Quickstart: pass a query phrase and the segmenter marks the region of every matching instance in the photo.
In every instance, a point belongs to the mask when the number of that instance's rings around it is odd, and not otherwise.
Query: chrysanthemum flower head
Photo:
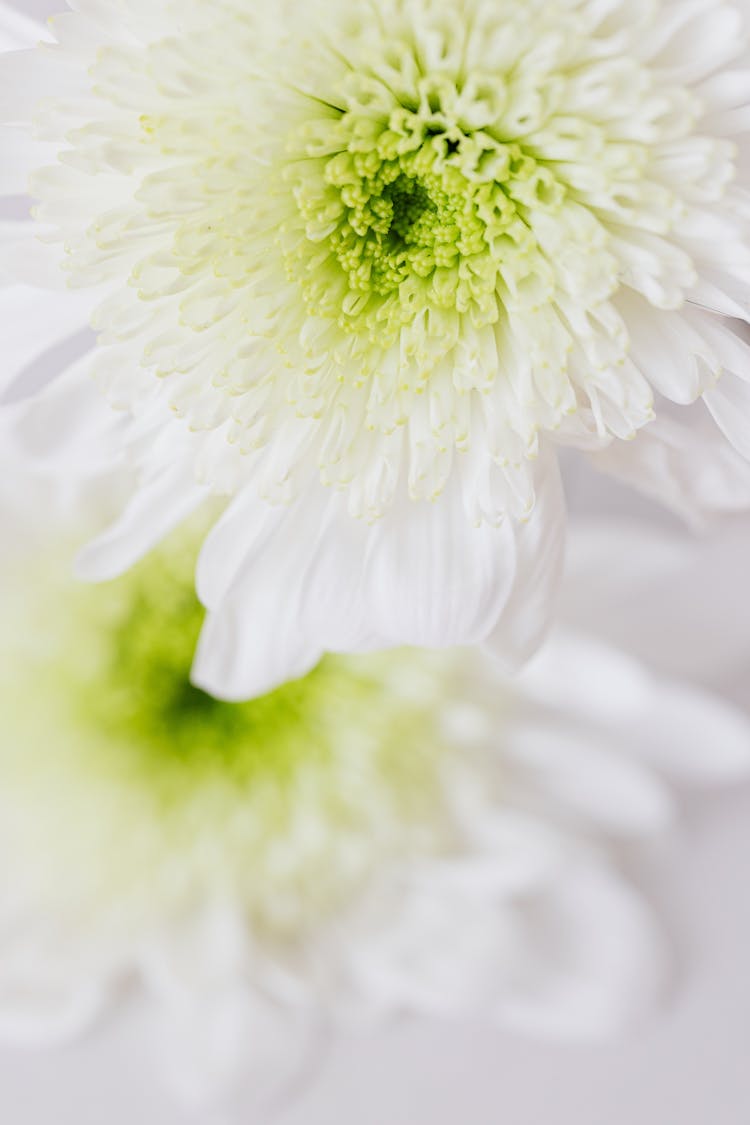
[[[635,662],[599,643],[562,635],[517,681],[504,681],[482,653],[410,651],[328,657],[307,676],[244,704],[218,702],[190,684],[188,674],[201,614],[191,583],[192,534],[176,538],[116,583],[99,589],[66,581],[54,537],[45,535],[45,552],[3,551],[0,689],[5,731],[0,751],[0,844],[5,861],[0,897],[0,1039],[16,1043],[56,1041],[77,1032],[128,987],[150,996],[177,1090],[206,1108],[242,1091],[262,1100],[315,1055],[326,1027],[359,1026],[396,1013],[472,1016],[529,1033],[574,1037],[610,1034],[644,1011],[661,979],[662,946],[647,908],[617,870],[613,841],[641,840],[668,827],[676,807],[661,768],[705,780],[741,776],[748,768],[748,722],[717,700],[653,677]],[[14,546],[25,538],[3,513]]]
[[[728,372],[747,373],[747,348],[723,321],[745,315],[744,289],[750,281],[750,209],[745,188],[748,78],[740,63],[747,29],[739,6],[711,0],[524,0],[353,0],[292,0],[262,9],[239,0],[140,3],[105,1],[56,20],[53,44],[6,61],[5,80],[24,74],[20,90],[8,95],[7,119],[31,122],[40,147],[31,182],[40,232],[70,288],[92,293],[98,345],[91,365],[113,402],[135,416],[126,441],[156,495],[143,501],[153,528],[175,521],[188,499],[187,471],[213,490],[244,498],[243,567],[249,566],[257,527],[282,522],[263,507],[297,506],[316,515],[296,521],[305,556],[331,555],[325,567],[371,571],[384,554],[391,572],[421,537],[427,553],[457,552],[416,595],[417,577],[399,576],[392,621],[378,611],[367,577],[352,597],[363,604],[349,630],[303,623],[310,650],[405,640],[432,643],[473,640],[496,625],[512,659],[533,647],[557,576],[562,514],[551,451],[561,444],[596,451],[636,436],[666,403],[689,404],[701,395],[739,452],[746,452],[747,384]],[[652,490],[688,494],[697,469],[681,464],[682,433],[665,419],[646,429],[662,443],[662,473],[633,454],[607,454]],[[749,470],[731,451],[709,504],[731,507],[747,494]],[[28,138],[13,127],[2,139],[10,159],[28,160]],[[213,609],[238,577],[226,570],[201,594]],[[461,571],[475,591],[454,615],[445,611]],[[33,264],[10,249],[11,269],[29,279]],[[348,528],[349,516],[376,523],[371,532]],[[547,529],[527,532],[513,521],[530,517]],[[514,620],[499,619],[515,594]],[[90,569],[109,573],[111,559]]]

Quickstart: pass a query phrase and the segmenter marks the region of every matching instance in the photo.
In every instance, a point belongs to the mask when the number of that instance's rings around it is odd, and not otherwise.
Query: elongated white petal
[[[31,1047],[49,1047],[70,1041],[89,1028],[107,1001],[107,981],[98,979],[95,965],[83,966],[75,951],[59,949],[61,937],[49,931],[49,921],[42,918],[29,920],[19,932],[18,919],[4,917],[0,944],[0,1042]],[[7,902],[2,902],[2,910],[7,916]]]
[[[571,557],[560,606],[560,617],[568,628],[604,641],[610,652],[615,648],[632,654],[642,664],[651,664],[665,677],[683,676],[721,691],[741,686],[745,674],[750,623],[750,606],[736,596],[750,562],[750,543],[744,518],[725,522],[711,537],[699,537],[640,520],[601,518],[579,522],[571,542]],[[631,661],[631,671],[622,682],[621,693],[625,700],[633,692],[637,704],[649,682]],[[627,716],[618,705],[619,694],[605,693],[604,706],[614,720],[627,729]],[[657,705],[661,687],[652,686],[652,702]],[[555,678],[551,668],[546,681],[551,691]],[[603,662],[593,653],[594,667]],[[557,702],[562,696],[553,693],[551,699]],[[599,718],[608,719],[604,709]],[[637,539],[638,551],[631,549]]]
[[[667,681],[655,685],[651,706],[640,720],[623,726],[622,735],[643,759],[669,771],[675,777],[690,782],[723,784],[746,776],[750,767],[750,724],[746,715],[737,708],[698,689]]]
[[[519,675],[520,688],[539,704],[548,706],[552,712],[574,713],[580,708],[585,708],[600,721],[625,721],[634,714],[639,714],[650,697],[651,685],[649,675],[643,666],[620,650],[602,645],[587,635],[577,633],[574,627],[557,631],[536,657]],[[607,582],[606,591],[611,592],[611,586]]]
[[[21,463],[36,466],[43,472],[63,472],[71,479],[91,477],[123,465],[124,456],[122,432],[124,419],[110,410],[90,377],[90,359],[85,356],[72,363],[53,381],[34,395],[28,386],[29,397],[5,404],[0,404],[0,424],[4,430],[6,446]],[[79,349],[79,338],[73,338],[74,351]]]
[[[583,708],[624,747],[643,762],[666,768],[676,776],[717,781],[746,773],[750,765],[750,723],[736,708],[695,688],[688,691],[672,680],[650,675],[639,661],[587,635],[559,629],[536,659],[519,676],[520,687],[539,705],[550,708],[550,722],[571,723]],[[703,632],[699,622],[686,619],[684,639],[676,633],[675,622],[684,607],[681,576],[692,565],[703,571],[699,560],[706,555],[693,544],[645,539],[643,550],[649,556],[640,574],[631,576],[633,594],[649,599],[639,623],[644,649],[652,656],[657,637],[666,635],[666,647],[675,652],[692,649]],[[669,802],[660,787],[648,794],[648,781],[637,766],[631,781],[614,782],[615,772],[604,770],[603,783],[613,782],[610,803],[602,792],[600,811],[605,818],[609,806],[617,817],[616,788],[622,787],[621,813],[624,827],[630,815],[625,794],[632,789],[634,823],[642,809],[645,822],[651,817],[654,828],[669,815]],[[600,633],[616,635],[616,623],[602,613],[617,576],[603,578],[582,565],[579,557],[578,566],[588,608],[598,619]],[[553,785],[557,768],[551,748],[555,738],[528,728],[520,733],[519,751],[528,761],[544,764]],[[589,539],[590,562],[598,569],[620,537],[603,532]],[[596,805],[586,794],[589,779],[596,786],[597,768],[579,767],[581,802]],[[566,772],[577,753],[586,758],[585,743],[561,759],[562,783],[567,785]],[[556,733],[558,744],[576,737],[564,725]],[[739,642],[746,649],[746,638],[741,621],[738,625]],[[568,597],[574,598],[574,582],[568,585]],[[724,678],[720,667],[715,670],[720,681]],[[571,776],[573,795],[575,801],[575,779]],[[585,622],[584,614],[579,615],[579,626]],[[736,650],[727,634],[730,651]]]
[[[510,595],[515,577],[516,562],[513,530],[507,522],[498,529],[483,526],[454,534],[461,501],[454,488],[435,503],[397,509],[371,531],[365,562],[364,588],[371,626],[388,642],[433,646],[446,646],[480,640]]]
[[[720,429],[738,452],[745,458],[750,460],[750,382],[731,375],[724,377],[718,385],[704,396],[706,404]]]
[[[37,237],[30,223],[23,221],[3,224],[2,235],[0,239],[0,282],[4,284],[21,284],[39,288],[54,293],[66,295],[60,307],[74,322],[80,312],[81,299],[71,294],[65,274],[59,269],[59,252],[57,247]],[[41,300],[38,305],[38,316],[44,316],[45,303]],[[87,314],[89,314],[93,303],[89,295],[87,303]]]
[[[524,1032],[545,1036],[588,1039],[617,1033],[625,1025],[642,1018],[660,997],[666,982],[666,954],[662,937],[642,903],[625,884],[611,879],[600,867],[583,865],[578,870],[568,872],[543,902],[529,910],[524,931],[525,963],[519,972],[516,997],[513,992],[497,1006],[496,1017],[501,1023]],[[557,933],[557,957],[549,958],[549,933]]]
[[[323,651],[315,642],[299,635],[295,613],[284,605],[281,597],[271,597],[260,591],[243,591],[225,603],[221,610],[209,615],[201,635],[191,676],[195,685],[223,700],[239,702],[271,691],[282,683],[302,676],[316,665]]]
[[[0,50],[10,51],[33,46],[49,36],[43,24],[24,13],[17,5],[6,0],[2,0],[0,4]]]
[[[320,659],[323,647],[317,638],[306,636],[300,627],[300,596],[302,581],[309,562],[308,551],[315,552],[315,541],[307,542],[294,523],[288,521],[276,532],[276,550],[263,552],[243,569],[242,575],[216,611],[210,612],[203,630],[192,673],[193,683],[223,699],[238,700],[264,694],[287,680],[297,678],[311,669]]]
[[[358,991],[363,993],[369,1005],[388,1007],[399,1001],[408,1011],[444,1016],[449,1010],[466,1014],[488,1008],[493,993],[505,987],[511,953],[518,939],[512,915],[498,910],[491,894],[472,891],[470,882],[452,891],[441,882],[439,869],[433,873],[428,870],[417,884],[412,886],[404,910],[379,930],[375,921],[368,921],[369,933],[360,935],[352,951],[351,968]]]
[[[534,772],[529,788],[550,794],[564,808],[587,824],[625,836],[664,831],[672,822],[676,812],[674,803],[666,787],[646,768],[605,750],[587,735],[585,728],[570,726],[551,718],[548,725],[526,725],[509,739],[509,751],[525,770]],[[593,695],[597,690],[597,683],[594,678],[587,687]]]
[[[283,521],[294,520],[294,515],[287,508],[269,505],[256,497],[252,490],[248,489],[232,502],[208,535],[199,556],[196,572],[196,588],[201,601],[210,609],[216,608],[229,591],[245,566],[252,564],[256,550],[262,549]]]
[[[40,301],[38,293],[26,286],[13,285],[0,288],[0,316],[3,325],[2,342],[0,349],[0,402],[24,398],[38,390],[40,379],[53,377],[74,358],[88,350],[94,338],[86,333],[88,308],[91,303],[87,300],[71,305]]]
[[[37,168],[43,156],[43,147],[20,128],[0,125],[0,148],[6,155],[7,161],[0,169],[0,195],[26,195],[29,189],[29,176],[33,169]],[[52,145],[48,145],[47,160],[54,160],[56,156],[56,148]]]
[[[654,312],[642,300],[633,297],[620,301],[620,308],[631,311],[627,321],[631,327],[631,356],[658,392],[670,400],[684,405],[692,402],[705,390],[711,387],[722,371],[722,361],[717,358],[710,345],[703,337],[701,329],[709,318],[694,311],[687,310],[679,313]]]
[[[640,434],[636,442],[613,444],[593,457],[596,466],[671,507],[699,529],[712,516],[744,511],[750,506],[750,474],[747,460],[727,442],[700,402],[673,416],[661,417]]]
[[[515,554],[515,568],[512,589],[493,622],[488,616],[489,631],[484,638],[486,650],[506,667],[515,667],[530,658],[540,645],[553,617],[564,560],[565,542],[565,503],[558,467],[553,458],[547,458],[538,474],[536,502],[532,514],[526,522],[514,528]]]
[[[246,926],[227,908],[213,907],[197,918],[183,920],[183,925],[165,934],[144,951],[141,963],[148,986],[161,1005],[157,1035],[168,1080],[182,1101],[201,1114],[231,1113],[233,1107],[267,1113],[292,1085],[297,1085],[313,1062],[319,1062],[326,1039],[314,1015],[298,1011],[274,1000],[261,986],[249,987],[245,978],[248,956]]]
[[[189,467],[179,461],[171,470],[164,472],[136,492],[120,517],[114,525],[88,544],[79,554],[76,569],[79,576],[89,581],[107,581],[130,567],[156,544],[170,530],[187,518],[208,497],[205,488],[195,483],[185,484]]]

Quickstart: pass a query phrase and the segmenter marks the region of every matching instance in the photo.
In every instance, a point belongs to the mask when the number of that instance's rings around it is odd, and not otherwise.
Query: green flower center
[[[400,800],[431,789],[437,757],[429,714],[423,702],[406,697],[393,678],[421,674],[417,663],[396,653],[357,658],[328,656],[306,676],[246,703],[228,703],[210,696],[190,682],[190,670],[204,615],[193,588],[193,542],[181,534],[153,553],[121,579],[101,587],[66,586],[63,600],[57,586],[39,577],[38,631],[45,645],[33,646],[28,658],[3,662],[1,696],[18,731],[18,745],[47,740],[50,726],[70,733],[87,759],[92,776],[110,776],[134,785],[158,805],[190,803],[208,784],[235,791],[239,801],[269,787],[293,800],[297,776],[315,770],[324,784],[350,756],[353,770],[367,769]],[[46,702],[42,710],[15,708],[13,699],[31,693]],[[402,760],[403,740],[410,741],[410,761]],[[30,632],[26,618],[17,631]],[[49,588],[49,602],[41,595]]]
[[[301,758],[321,751],[314,737],[315,716],[330,707],[343,678],[353,692],[357,686],[332,659],[323,662],[304,679],[289,683],[261,698],[245,703],[226,703],[205,693],[190,682],[190,669],[204,614],[189,581],[179,581],[166,557],[156,555],[110,591],[120,603],[108,627],[108,644],[94,694],[78,697],[82,704],[79,720],[95,731],[112,731],[128,748],[128,755],[168,786],[190,777],[212,774],[237,784],[248,784],[258,775],[286,776]]]
[[[11,635],[27,639],[28,651],[0,652],[0,700],[5,718],[5,735],[0,751],[0,780],[5,801],[24,812],[17,826],[19,853],[36,865],[42,894],[56,899],[59,886],[63,913],[108,917],[117,929],[120,910],[167,910],[218,888],[232,888],[261,929],[292,935],[355,894],[369,874],[396,856],[440,850],[446,839],[441,772],[450,748],[437,730],[436,705],[444,669],[435,656],[393,653],[327,658],[307,676],[248,703],[221,703],[190,684],[188,677],[203,613],[192,587],[193,553],[179,537],[118,581],[101,587],[49,584],[48,575],[35,575],[27,597],[14,599]]]
[[[194,791],[212,780],[244,790],[263,784],[285,787],[300,769],[318,769],[326,773],[343,739],[352,738],[352,754],[358,753],[357,741],[381,748],[384,763],[393,748],[396,731],[382,676],[388,659],[371,662],[328,656],[308,675],[246,703],[228,703],[214,698],[189,682],[190,670],[204,614],[187,573],[183,582],[178,571],[185,567],[172,549],[145,560],[132,574],[86,599],[92,627],[106,630],[94,690],[90,690],[88,661],[62,672],[62,681],[77,712],[74,719],[79,729],[88,729],[94,739],[104,733],[121,747],[121,762],[130,774],[140,774],[157,799],[184,800],[186,788]],[[412,721],[424,728],[425,716],[406,707],[399,717],[407,729]]]
[[[507,289],[507,267],[515,292],[523,275],[539,272],[537,245],[529,223],[529,209],[555,210],[563,202],[564,190],[551,171],[516,143],[504,141],[493,128],[472,129],[442,107],[440,92],[417,107],[395,104],[384,120],[354,106],[320,129],[302,128],[289,144],[293,150],[301,149],[306,159],[287,168],[304,231],[289,227],[283,234],[287,275],[300,283],[309,314],[335,320],[344,330],[387,344],[425,308],[470,314],[477,327],[497,322]],[[325,140],[329,153],[323,158],[314,155]]]

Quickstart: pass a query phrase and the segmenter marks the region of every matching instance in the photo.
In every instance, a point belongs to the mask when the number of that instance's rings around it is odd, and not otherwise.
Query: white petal
[[[61,250],[55,243],[43,241],[37,234],[38,228],[26,222],[4,222],[3,236],[0,240],[0,282],[25,284],[55,293],[62,306],[62,294],[72,310],[77,310],[78,306],[86,300],[91,308],[96,302],[90,296],[75,294],[68,288],[68,276],[61,268]],[[70,314],[75,317],[76,311]]]
[[[296,601],[289,602],[286,591],[274,584],[271,565],[260,567],[257,574],[262,584],[254,588],[244,587],[224,602],[221,609],[208,615],[201,634],[191,675],[194,684],[217,697],[229,701],[240,701],[263,695],[288,680],[302,677],[317,664],[324,650],[312,640],[299,635]]]
[[[0,120],[11,123],[29,123],[39,100],[47,96],[58,98],[70,92],[75,93],[83,83],[83,78],[76,76],[75,68],[70,66],[62,56],[62,52],[42,51],[33,48],[8,51],[0,56]]]
[[[25,979],[0,981],[0,1040],[9,1045],[25,1047],[49,1047],[66,1043],[84,1033],[96,1018],[105,1004],[106,996],[95,986],[76,986],[69,981],[57,978],[46,965],[39,967],[32,977]]]
[[[106,1000],[107,989],[94,966],[83,964],[80,956],[75,950],[63,949],[60,938],[50,931],[50,919],[33,920],[26,916],[23,925],[14,925],[0,942],[0,1041],[19,1046],[50,1046],[66,1042],[84,1032],[100,1012]]]
[[[618,752],[604,734],[596,741],[584,723],[577,727],[553,717],[547,725],[526,721],[510,731],[506,743],[508,753],[522,766],[520,782],[528,787],[528,793],[537,808],[572,812],[588,826],[625,835],[639,835],[662,831],[670,825],[675,815],[674,803],[667,789],[653,774],[639,763]],[[588,686],[593,695],[597,692],[597,680],[591,679]]]
[[[563,570],[565,543],[565,521],[566,511],[561,479],[556,458],[550,453],[541,458],[537,479],[535,507],[527,522],[513,527],[515,542],[515,569],[511,588],[503,603],[499,616],[486,619],[491,631],[485,637],[485,649],[506,668],[514,668],[529,659],[541,644],[553,616]]]
[[[701,270],[701,275],[690,291],[690,301],[700,307],[725,316],[747,321],[750,316],[745,288],[730,282],[716,271],[709,268]]]
[[[618,297],[617,306],[627,323],[631,341],[631,355],[637,366],[658,392],[676,403],[687,404],[693,401],[714,382],[714,373],[719,366],[701,333],[702,324],[709,319],[708,315],[688,308],[684,314],[654,309],[634,292]]]
[[[10,451],[21,461],[47,471],[63,471],[67,475],[89,474],[111,469],[122,462],[123,454],[121,429],[126,419],[110,408],[91,378],[89,357],[85,356],[61,372],[35,396],[0,407],[0,421]]]
[[[560,875],[558,881],[528,905],[522,939],[525,963],[495,1011],[498,1021],[515,1029],[536,1035],[576,1039],[613,1035],[647,1014],[662,990],[666,975],[663,942],[646,906],[615,874],[601,867],[576,861]]]
[[[58,146],[50,143],[39,142],[19,127],[3,125],[0,129],[0,153],[2,157],[0,164],[0,195],[29,195],[29,174],[40,165],[55,162]]]
[[[499,619],[494,645],[509,665],[524,660],[538,643],[546,624],[561,565],[563,511],[558,470],[552,462],[540,481],[538,520],[518,530],[509,520],[500,528],[467,528],[458,489],[450,490],[435,504],[404,502],[370,529],[350,517],[336,494],[313,491],[281,514],[269,513],[248,496],[233,504],[210,537],[199,566],[201,596],[214,611],[207,622],[194,671],[195,682],[222,697],[245,698],[271,689],[284,679],[305,673],[324,650],[353,651],[403,644],[446,646],[480,641]],[[516,574],[516,557],[523,567],[523,577]]]
[[[75,358],[81,355],[93,345],[93,337],[87,333],[88,298],[84,302],[72,296],[68,302],[47,298],[30,288],[22,285],[12,285],[0,289],[0,323],[2,327],[2,345],[0,349],[0,402],[12,399],[16,401],[37,391],[41,381],[53,379]]]
[[[643,56],[669,81],[677,83],[692,83],[711,73],[741,53],[744,40],[743,17],[735,7],[723,3],[699,4],[678,3],[665,5],[658,13],[656,25],[642,43]]]
[[[370,627],[389,644],[409,644],[436,647],[473,643],[482,640],[512,593],[516,565],[514,531],[509,519],[499,528],[468,526],[458,486],[454,481],[435,503],[400,501],[371,531],[367,548],[363,589]]]
[[[253,488],[247,487],[232,501],[206,537],[196,566],[196,590],[201,601],[209,610],[218,608],[245,566],[252,562],[257,552],[265,548],[282,522],[294,519],[294,510],[280,505],[272,505],[257,496]]]
[[[473,887],[479,893],[493,896],[496,901],[526,896],[538,890],[559,874],[561,864],[562,838],[560,831],[545,817],[536,816],[507,804],[499,807],[488,804],[485,780],[480,773],[470,778],[475,787],[481,791],[471,805],[464,801],[461,809],[456,808],[457,790],[460,796],[462,778],[457,771],[446,773],[445,782],[456,820],[466,841],[478,850],[469,863],[463,854],[452,864],[448,859],[431,868],[431,882],[436,886]]]
[[[317,662],[324,651],[356,651],[390,643],[368,624],[369,605],[362,586],[368,528],[350,517],[336,494],[316,485],[289,508],[271,507],[248,492],[233,503],[209,536],[198,563],[198,591],[211,610],[201,638],[193,671],[193,682],[221,698],[244,699],[269,691],[285,680],[303,675]]]
[[[324,649],[340,652],[365,651],[391,643],[383,636],[369,601],[365,576],[369,532],[361,522],[353,520],[337,496],[330,507],[325,533],[320,540],[303,579],[301,591],[301,624],[308,636],[319,637]]]
[[[670,815],[670,800],[659,784],[649,782],[636,763],[611,758],[615,748],[687,779],[706,782],[745,776],[750,768],[750,720],[726,702],[695,687],[659,678],[627,655],[587,637],[559,629],[538,656],[518,676],[519,687],[534,700],[537,707],[550,707],[553,725],[540,731],[528,721],[510,734],[509,751],[539,765],[538,785],[597,812],[596,787],[603,786],[599,802],[600,814],[631,819],[637,831],[639,815],[645,830],[651,818],[655,829]],[[647,657],[652,655],[651,635],[668,632],[659,613],[672,618],[660,593],[665,585],[673,587],[691,545],[679,545],[679,560],[649,549],[645,547],[655,566],[652,572],[644,565],[644,582],[653,586],[650,600],[643,600],[637,623]],[[596,577],[591,583],[582,575],[582,596],[590,613],[603,615],[602,606],[612,605],[606,589],[616,590],[620,576],[611,574],[607,583]],[[597,766],[595,749],[587,748],[585,733],[575,745],[567,722],[595,721],[603,741]],[[605,564],[620,537],[602,535],[599,565]],[[628,554],[639,550],[640,543],[634,535],[628,541]],[[679,615],[685,608],[679,593],[671,609]],[[744,630],[741,638],[747,659],[750,648]],[[616,781],[619,768],[634,774]],[[699,626],[688,645],[697,643],[701,634]],[[652,601],[656,620],[647,621]],[[633,798],[632,808],[627,807],[627,793]],[[685,648],[677,637],[673,643]],[[618,789],[622,799],[618,810]],[[569,582],[565,593],[572,594]]]
[[[710,346],[723,368],[746,380],[750,379],[750,343],[748,343],[746,326],[700,310],[687,309],[684,316]]]
[[[201,635],[192,673],[192,682],[222,699],[241,700],[264,694],[289,679],[298,678],[314,667],[322,654],[324,646],[321,637],[307,636],[301,627],[301,608],[302,583],[322,531],[315,512],[296,510],[299,519],[288,517],[276,525],[276,533],[259,553],[243,564],[240,574],[216,610],[209,613]],[[203,578],[204,592],[208,574],[204,564]]]
[[[591,456],[596,467],[617,477],[672,508],[696,527],[703,526],[708,516],[748,510],[750,506],[750,475],[747,462],[725,439],[708,417],[701,401],[668,417],[662,409],[656,420],[643,429],[632,442],[614,442],[605,450]]]
[[[639,713],[650,696],[651,680],[644,667],[624,653],[574,631],[558,629],[532,661],[518,673],[516,682],[520,691],[538,706],[575,716],[583,715],[597,721],[623,721],[635,713]]]
[[[704,399],[709,410],[721,430],[737,451],[745,458],[750,460],[750,383],[727,372],[712,390],[706,392]]]
[[[750,652],[750,602],[743,596],[750,559],[750,533],[746,521],[735,521],[707,539],[693,537],[686,532],[636,520],[599,517],[592,521],[579,519],[570,542],[570,554],[559,617],[573,628],[637,657],[642,663],[669,676],[681,675],[722,689],[743,688]]]
[[[0,4],[0,50],[9,51],[34,46],[37,42],[51,38],[44,25],[20,11],[12,4],[2,0]]]
[[[134,564],[170,531],[190,515],[208,496],[208,489],[195,483],[191,475],[190,466],[179,459],[175,464],[139,488],[135,493],[119,519],[81,551],[76,562],[76,572],[82,580],[98,582],[114,578]]]
[[[683,780],[701,784],[722,784],[746,778],[750,772],[750,720],[743,712],[720,699],[696,688],[668,681],[656,681],[650,708],[640,722],[623,726],[620,730],[621,738],[642,757]]]
[[[434,882],[428,867],[393,900],[383,898],[377,905],[378,918],[368,912],[348,942],[347,970],[364,1006],[374,1012],[392,1013],[402,1010],[442,1016],[488,1010],[496,993],[502,992],[517,949],[512,912],[499,909],[492,895],[468,885],[445,886],[439,876]]]
[[[264,980],[263,966],[254,966],[246,928],[241,918],[228,910],[210,909],[195,919],[183,919],[146,950],[141,964],[148,986],[159,1002],[161,1048],[168,1078],[177,1095],[195,1111],[205,1114],[240,1106],[245,1114],[251,1109],[271,1111],[291,1086],[299,1084],[319,1058],[326,1041],[313,1014],[285,1005],[246,981],[251,975]]]

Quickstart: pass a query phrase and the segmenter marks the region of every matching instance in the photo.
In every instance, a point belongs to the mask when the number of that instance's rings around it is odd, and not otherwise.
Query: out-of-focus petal
[[[516,997],[512,988],[496,1009],[497,1021],[520,1031],[544,1037],[583,1039],[618,1034],[627,1025],[642,1019],[659,997],[667,980],[667,962],[663,939],[641,899],[630,888],[595,865],[583,865],[566,873],[545,897],[529,905],[524,928],[524,963],[518,972]]]

